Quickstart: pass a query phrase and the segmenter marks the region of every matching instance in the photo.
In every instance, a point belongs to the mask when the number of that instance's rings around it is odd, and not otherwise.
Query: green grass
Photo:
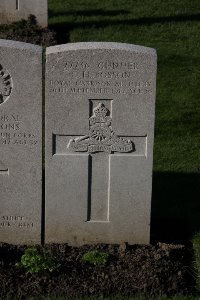
[[[153,196],[152,203],[152,240],[161,240],[169,242],[181,242],[191,239],[195,232],[200,229],[200,220],[199,216],[200,206],[200,153],[199,149],[200,141],[200,90],[199,86],[200,78],[200,70],[199,66],[200,56],[200,41],[199,37],[200,27],[200,0],[178,0],[170,1],[155,0],[149,1],[129,0],[49,0],[49,21],[50,27],[55,29],[59,34],[59,43],[89,41],[107,41],[137,44],[155,48],[158,56],[157,88],[155,134],[154,158]]]
[[[86,0],[82,1],[78,0],[49,0],[50,16],[50,26],[57,28],[61,27],[65,28],[65,32],[69,42],[94,41],[108,41],[130,43],[156,48],[158,53],[157,105],[156,109],[156,131],[154,169],[155,171],[176,172],[192,172],[196,173],[200,169],[199,161],[200,155],[198,149],[198,144],[200,140],[199,123],[200,108],[199,103],[200,94],[199,83],[200,70],[199,68],[200,46],[199,31],[200,33],[200,24],[197,20],[197,14],[200,13],[200,4],[199,0],[187,1],[188,0],[164,1],[160,0],[148,1],[128,1],[120,0],[116,1],[108,0],[97,1],[93,0]]]
[[[157,89],[155,133],[153,190],[152,203],[152,219],[151,234],[152,240],[168,242],[185,242],[193,239],[197,284],[197,290],[200,290],[200,232],[200,219],[199,215],[200,209],[200,111],[200,90],[199,86],[200,78],[200,40],[199,36],[200,28],[200,0],[168,0],[164,1],[160,0],[142,1],[136,0],[49,0],[49,26],[57,31],[59,43],[90,41],[109,41],[136,44],[156,48],[158,56]],[[200,297],[188,297],[179,296],[171,298],[159,297],[158,300],[169,299],[177,300],[200,299]],[[128,298],[138,300],[146,299],[141,297]],[[44,298],[49,300],[53,300],[56,298]]]
[[[49,26],[57,31],[59,43],[90,41],[107,41],[128,43],[141,45],[157,49],[158,59],[156,111],[154,157],[154,173],[153,182],[151,240],[169,242],[184,242],[193,239],[193,245],[195,256],[194,264],[196,269],[197,289],[200,293],[200,151],[200,40],[199,36],[200,30],[200,0],[165,0],[100,0],[49,0]],[[200,297],[189,297],[177,296],[172,298],[158,297],[157,300],[163,300],[167,299],[178,300],[200,299]],[[103,298],[106,300],[116,299],[144,300],[141,295],[129,298]],[[58,299],[63,300],[68,298],[59,298],[48,297],[40,299],[51,300]],[[102,298],[84,298],[90,300],[98,300]]]

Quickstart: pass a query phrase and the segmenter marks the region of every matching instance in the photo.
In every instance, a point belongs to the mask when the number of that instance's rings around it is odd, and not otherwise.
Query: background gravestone
[[[0,151],[1,155],[0,160],[0,242],[4,242],[16,244],[31,243],[40,243],[41,239],[41,229],[42,165],[42,87],[42,47],[19,42],[0,40]]]
[[[23,19],[27,19],[30,14],[35,15],[37,20],[37,21],[41,26],[46,27],[48,26],[48,7],[47,0],[0,0],[0,24],[5,24],[9,23]]]
[[[47,48],[46,123],[46,242],[67,242],[72,245],[88,243],[117,243],[128,242],[132,244],[137,243],[149,243],[153,148],[156,66],[156,53],[154,49],[127,44],[109,43],[79,43],[51,47]]]

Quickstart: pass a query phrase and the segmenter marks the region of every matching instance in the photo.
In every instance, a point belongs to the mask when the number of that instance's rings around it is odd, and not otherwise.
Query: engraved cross
[[[15,0],[16,2],[16,10],[19,10],[19,1],[21,0]]]
[[[112,100],[94,100],[95,104],[89,118],[89,130],[86,136],[82,136],[78,135],[71,138],[66,146],[67,153],[82,153],[86,152],[88,156],[88,199],[87,222],[109,222],[110,187],[111,165],[111,156],[117,153],[123,156],[135,151],[135,145],[129,138],[116,135],[116,134],[112,127]]]
[[[0,166],[0,175],[7,175],[8,177],[9,173],[9,169],[7,168],[1,168]]]
[[[128,139],[117,136],[111,126],[112,120],[111,116],[112,114],[111,107],[110,110],[101,102],[93,110],[93,115],[89,119],[89,131],[86,136],[75,138],[77,139],[71,139],[67,147],[75,152],[88,152],[89,156],[88,192],[88,210],[87,221],[109,221],[110,184],[110,156],[116,152],[124,153],[131,152],[135,150],[134,144]]]

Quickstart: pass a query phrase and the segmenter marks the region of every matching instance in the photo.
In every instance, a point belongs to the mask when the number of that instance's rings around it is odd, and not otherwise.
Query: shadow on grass
[[[153,176],[152,208],[151,225],[151,243],[159,242],[176,243],[185,243],[189,241],[196,232],[200,230],[200,175],[191,173],[172,173],[168,172],[164,173],[160,172],[155,172]]]
[[[123,14],[129,14],[130,12],[126,10],[121,9],[119,10],[113,10],[95,9],[88,9],[86,10],[75,10],[63,11],[55,12],[52,10],[50,10],[48,11],[49,17],[66,16],[88,16],[86,17],[95,16],[115,16]]]
[[[49,28],[54,30],[57,34],[58,43],[65,43],[69,42],[70,31],[77,28],[83,29],[96,28],[104,28],[109,26],[120,25],[151,25],[157,23],[185,22],[190,21],[200,21],[200,14],[186,15],[180,15],[157,17],[146,17],[135,19],[111,19],[106,18],[102,20],[98,20],[99,16],[116,16],[122,14],[128,14],[128,11],[122,10],[107,11],[100,9],[95,10],[85,10],[81,11],[77,10],[77,11],[74,10],[66,12],[60,12],[56,13],[50,10],[49,15],[51,18],[60,16],[66,17],[66,21],[69,16],[92,16],[92,17],[96,16],[97,20],[89,20],[72,22],[68,21],[62,22],[64,21],[57,22],[49,26]]]

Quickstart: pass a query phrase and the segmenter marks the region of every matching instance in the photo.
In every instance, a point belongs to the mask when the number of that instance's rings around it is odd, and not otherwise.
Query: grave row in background
[[[16,21],[20,21],[22,19],[27,19],[29,15],[33,15],[36,17],[38,24],[42,26],[43,27],[47,27],[48,23],[48,5],[47,0],[0,0],[0,24],[8,24]]]

